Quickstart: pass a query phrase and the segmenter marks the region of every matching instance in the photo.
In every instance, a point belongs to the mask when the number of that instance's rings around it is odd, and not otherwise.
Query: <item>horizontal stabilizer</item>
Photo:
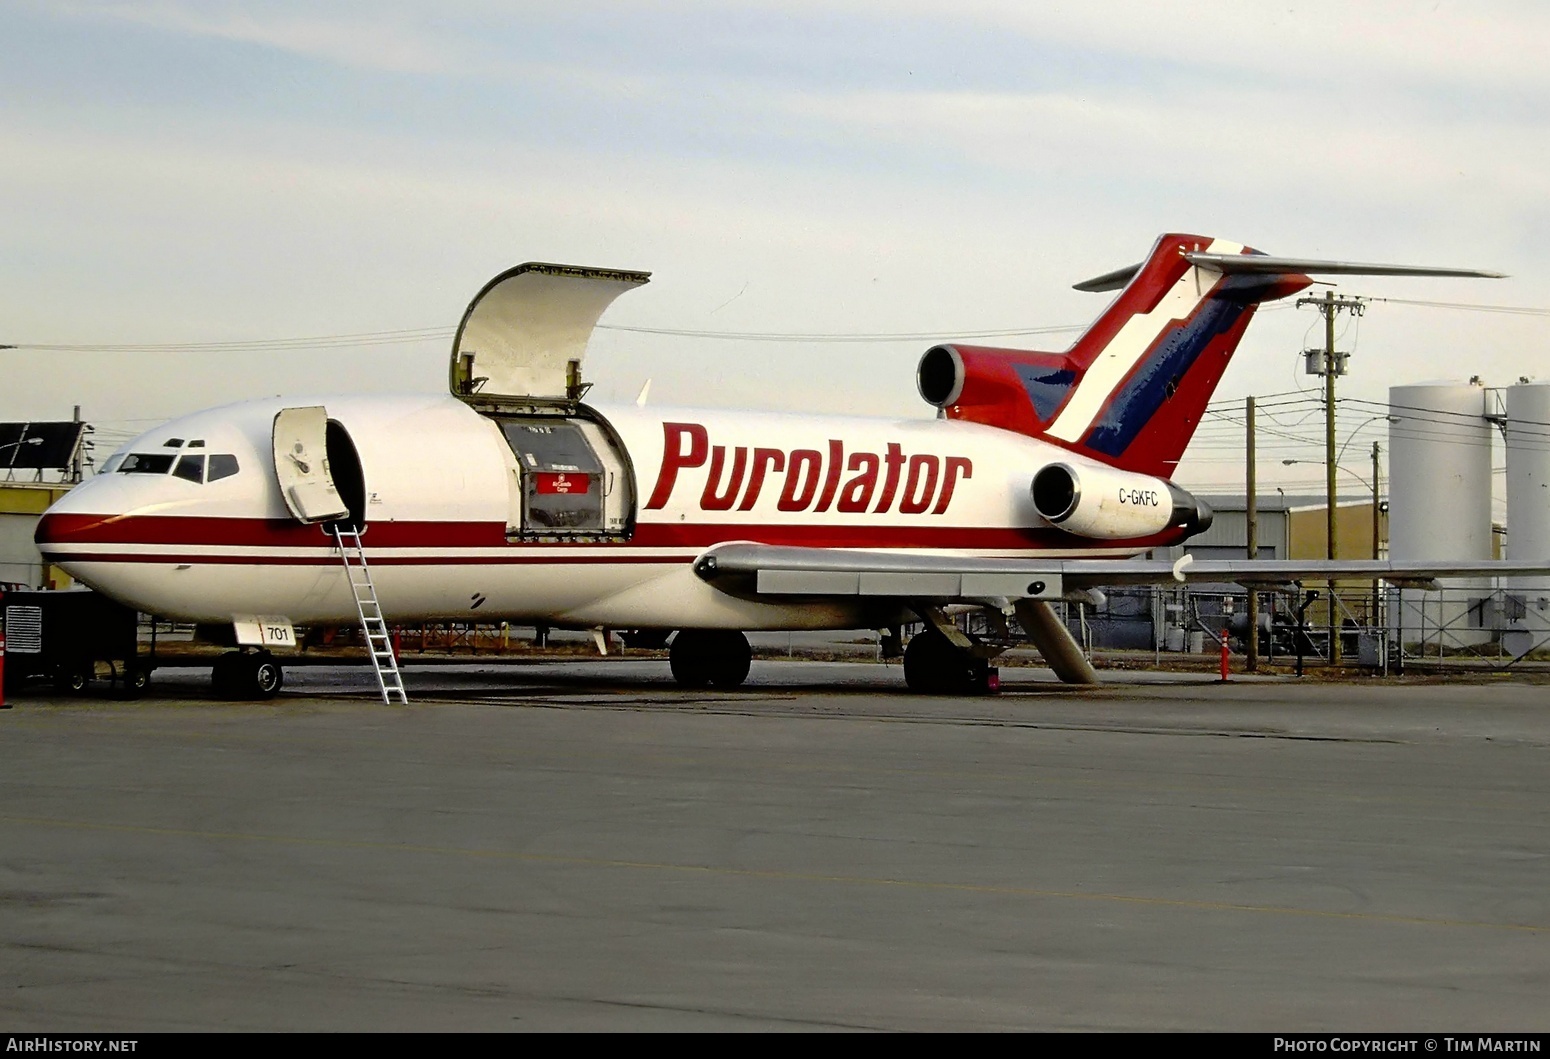
[[[1104,274],[1074,285],[1074,289],[1085,292],[1103,292],[1122,289],[1137,273],[1145,262],[1140,262]]]
[[[1200,252],[1186,252],[1182,256],[1194,265],[1227,274],[1369,275],[1474,278],[1507,278],[1504,273],[1487,270],[1330,261],[1251,254],[1232,255]]]
[[[1506,274],[1487,270],[1330,261],[1311,259],[1279,257],[1257,254],[1215,254],[1203,252],[1186,252],[1182,256],[1195,266],[1227,274],[1334,275],[1365,275],[1466,278],[1506,278]],[[1073,289],[1085,292],[1104,292],[1122,289],[1140,270],[1143,263],[1137,263],[1104,274],[1074,285]]]

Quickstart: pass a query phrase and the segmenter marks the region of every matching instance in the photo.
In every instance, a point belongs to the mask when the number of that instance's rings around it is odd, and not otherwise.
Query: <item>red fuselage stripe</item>
[[[582,548],[598,553],[596,561],[674,561],[670,559],[603,558],[610,551],[656,548],[702,549],[727,540],[819,548],[998,550],[1104,550],[1129,551],[1168,544],[1181,535],[1175,531],[1136,541],[1098,541],[1047,528],[989,528],[940,526],[808,525],[703,523],[686,524],[642,523],[629,538],[615,541],[507,541],[504,522],[399,522],[371,523],[362,538],[369,549],[415,549],[432,553],[449,549]],[[41,550],[62,561],[87,561],[84,555],[58,551],[53,545],[224,547],[334,549],[333,539],[320,528],[281,519],[51,514],[41,520],[35,537]],[[201,554],[179,557],[143,556],[148,561],[222,561],[213,555]],[[504,561],[497,558],[446,556],[449,561],[482,563]],[[405,562],[443,561],[427,556],[401,558]],[[578,562],[574,554],[541,561]],[[231,561],[254,561],[232,556]],[[514,556],[511,561],[532,561]]]

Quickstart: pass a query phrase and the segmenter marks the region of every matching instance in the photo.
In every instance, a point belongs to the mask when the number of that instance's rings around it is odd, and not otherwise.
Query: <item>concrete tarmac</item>
[[[1037,671],[1003,670],[1008,689],[993,699],[908,696],[896,665],[756,661],[749,687],[731,693],[676,690],[662,662],[605,661],[409,668],[410,708],[380,706],[361,668],[296,669],[283,697],[264,705],[211,702],[201,674],[167,671],[142,702],[20,696],[0,722],[0,1024],[14,1031],[964,1029],[1542,1031],[1550,1028],[1550,688],[1522,683],[1340,685],[1132,674],[1096,691],[1062,688]]]

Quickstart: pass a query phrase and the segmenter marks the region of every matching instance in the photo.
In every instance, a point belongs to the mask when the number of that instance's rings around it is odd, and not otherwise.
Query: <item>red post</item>
[[[393,630],[391,643],[395,664],[399,663],[402,655],[401,638],[401,631],[397,626]]]
[[[1224,628],[1221,633],[1220,656],[1220,680],[1226,682],[1229,678],[1229,644],[1228,640],[1229,630]]]

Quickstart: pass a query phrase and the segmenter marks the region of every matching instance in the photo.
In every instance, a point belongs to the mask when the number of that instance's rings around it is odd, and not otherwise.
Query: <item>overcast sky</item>
[[[1508,281],[1350,280],[1347,294],[1550,307],[1550,4],[1496,0],[1367,3],[1119,2],[566,2],[85,2],[12,0],[0,8],[0,342],[46,344],[216,342],[451,327],[484,280],[517,261],[542,260],[652,270],[652,284],[616,302],[605,323],[714,331],[936,334],[1083,324],[1105,304],[1069,285],[1137,259],[1163,230],[1224,237],[1279,254],[1502,269]],[[75,403],[113,437],[208,404],[283,391],[444,389],[448,341],[439,339],[318,351],[150,353],[0,351],[0,418],[64,418]],[[600,331],[585,369],[599,397],[630,400],[649,377],[653,401],[930,416],[912,382],[924,339],[888,344],[731,342]],[[1548,375],[1546,317],[1375,304],[1361,323],[1343,394],[1381,400],[1392,383]],[[1261,314],[1218,393],[1225,399],[1311,387],[1296,353],[1318,338],[1317,316],[1290,307]],[[1208,429],[1180,479],[1224,487],[1235,477],[1227,423]],[[1003,344],[1063,349],[1070,336],[1048,335]]]

